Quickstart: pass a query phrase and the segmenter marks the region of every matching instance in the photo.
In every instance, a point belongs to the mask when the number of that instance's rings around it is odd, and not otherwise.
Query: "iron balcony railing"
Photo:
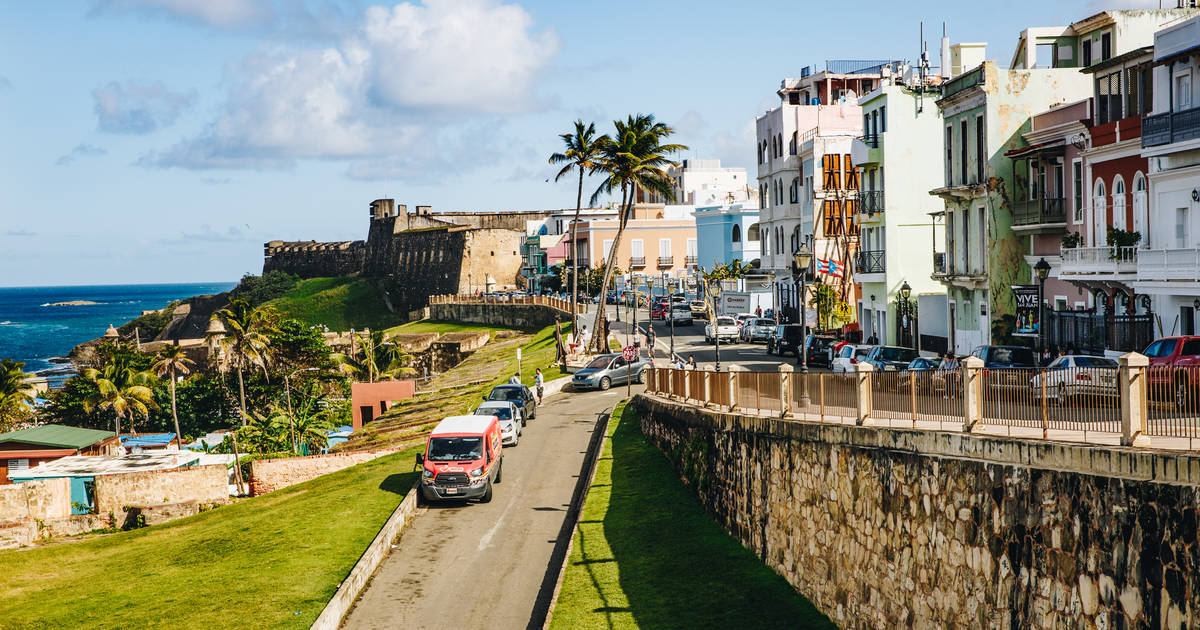
[[[698,262],[698,256],[690,255],[685,257],[685,264],[690,265],[696,265]]]
[[[1042,198],[1023,202],[1018,206],[1014,215],[1014,225],[1023,226],[1046,224],[1065,223],[1066,219],[1064,198]]]
[[[858,274],[885,273],[885,250],[865,250],[857,253],[855,267]]]
[[[858,139],[871,148],[878,148],[878,134],[870,133],[859,137]]]
[[[658,259],[658,266],[661,267],[672,266],[674,260],[672,256],[659,256]]]
[[[1142,147],[1156,146],[1200,138],[1200,106],[1186,110],[1145,116],[1142,122]]]
[[[870,216],[884,212],[884,191],[880,190],[859,190],[858,196],[860,211]]]
[[[638,257],[631,257],[630,262],[631,267],[645,267],[645,258],[643,255]]]

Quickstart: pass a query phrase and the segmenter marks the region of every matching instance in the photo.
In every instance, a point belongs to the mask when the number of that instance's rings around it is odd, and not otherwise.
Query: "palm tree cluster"
[[[573,132],[560,135],[566,149],[549,157],[551,164],[565,163],[556,180],[575,170],[579,175],[576,216],[572,224],[571,244],[575,247],[575,231],[581,208],[583,179],[585,174],[602,176],[602,180],[588,202],[593,206],[601,196],[612,195],[619,190],[622,198],[618,207],[618,228],[604,264],[602,287],[608,286],[614,272],[617,253],[639,191],[656,194],[669,201],[675,200],[672,182],[665,169],[678,164],[668,156],[687,149],[685,145],[666,143],[667,138],[674,134],[674,129],[646,114],[636,114],[614,122],[614,135],[595,136],[594,123],[584,124],[582,120],[575,121]],[[596,352],[606,351],[607,339],[597,333],[592,340]],[[597,309],[593,330],[600,331],[604,308]],[[572,262],[578,258],[577,252],[572,252]],[[572,293],[573,301],[577,292],[573,286]]]
[[[375,382],[381,380],[390,380],[413,371],[404,365],[408,358],[392,338],[387,336],[383,331],[373,331],[368,333],[355,334],[351,340],[351,351],[347,353],[338,353],[333,355],[333,359],[343,373],[354,378],[363,379],[367,382]]]
[[[246,403],[244,369],[257,367],[267,374],[268,349],[270,342],[268,335],[278,321],[278,313],[268,306],[253,307],[246,298],[233,298],[226,307],[215,312],[212,316],[212,320],[219,322],[224,330],[210,333],[221,347],[224,366],[232,365],[238,375],[240,408],[245,423]]]
[[[34,388],[29,379],[29,375],[23,371],[25,363],[5,359],[0,362],[0,430],[7,430],[9,426],[23,420],[28,417],[31,405],[34,399]]]

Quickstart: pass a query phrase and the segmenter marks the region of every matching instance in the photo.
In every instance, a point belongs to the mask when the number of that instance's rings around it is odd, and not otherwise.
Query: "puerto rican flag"
[[[823,273],[832,277],[842,278],[845,270],[844,265],[840,262],[832,259],[826,260],[817,258],[816,269],[817,273]]]

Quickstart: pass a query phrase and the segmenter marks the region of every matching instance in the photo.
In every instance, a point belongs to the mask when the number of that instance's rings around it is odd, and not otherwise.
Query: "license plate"
[[[456,488],[447,488],[446,490],[446,494],[456,494],[458,493],[458,489]]]

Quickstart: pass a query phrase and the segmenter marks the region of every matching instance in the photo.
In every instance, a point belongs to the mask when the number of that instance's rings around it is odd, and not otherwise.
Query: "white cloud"
[[[550,31],[534,32],[531,17],[520,6],[500,4],[497,0],[426,0],[423,5],[404,3],[391,8],[369,8],[358,31],[336,47],[317,49],[274,49],[253,54],[229,72],[229,95],[221,114],[199,134],[163,151],[142,156],[140,165],[189,168],[288,168],[298,159],[348,160],[350,177],[368,179],[395,178],[450,161],[458,170],[473,162],[443,149],[471,149],[481,136],[494,136],[495,115],[526,111],[536,106],[536,83],[559,44]]]
[[[66,154],[62,155],[56,160],[55,164],[59,166],[68,165],[84,157],[94,157],[108,154],[105,149],[88,144],[79,144]]]
[[[187,22],[191,22],[224,28],[237,27],[266,23],[273,17],[274,13],[270,5],[264,0],[94,0],[92,10],[92,14],[109,13],[136,13],[154,16],[164,16]]]
[[[161,81],[145,83],[127,81],[123,84],[113,81],[93,89],[94,108],[98,121],[98,128],[102,131],[111,133],[140,134],[150,133],[161,127],[169,126],[175,122],[181,113],[193,105],[198,98],[195,92],[170,92]]]

